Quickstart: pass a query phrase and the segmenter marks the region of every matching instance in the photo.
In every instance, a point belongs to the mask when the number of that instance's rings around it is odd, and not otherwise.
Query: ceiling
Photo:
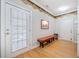
[[[29,0],[39,6],[48,12],[55,16],[57,16],[68,13],[73,12],[77,10],[77,0]]]

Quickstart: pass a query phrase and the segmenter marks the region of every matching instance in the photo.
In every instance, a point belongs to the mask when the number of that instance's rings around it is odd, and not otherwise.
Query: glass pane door
[[[7,57],[11,57],[11,54],[13,56],[17,54],[18,53],[20,53],[16,51],[19,51],[25,48],[25,52],[26,51],[29,49],[29,45],[28,40],[31,44],[29,37],[30,38],[31,35],[29,35],[30,31],[29,33],[29,28],[32,28],[30,27],[31,21],[30,23],[28,22],[32,19],[28,17],[32,16],[31,15],[30,12],[29,12],[26,10],[22,9],[18,7],[12,6],[14,5],[8,5],[7,3],[6,8],[6,55]]]
[[[28,31],[27,27],[28,29],[27,25],[28,15],[30,15],[23,10],[19,9],[15,8],[17,9],[13,8],[12,9],[11,22],[11,37],[12,41],[11,39],[12,45],[12,52],[13,52],[20,49],[28,47],[26,46],[27,44],[26,40],[27,42],[27,29]]]

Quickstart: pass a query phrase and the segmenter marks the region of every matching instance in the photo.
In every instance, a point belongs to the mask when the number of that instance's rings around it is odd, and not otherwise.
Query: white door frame
[[[5,56],[5,0],[1,0],[1,57],[4,58]]]

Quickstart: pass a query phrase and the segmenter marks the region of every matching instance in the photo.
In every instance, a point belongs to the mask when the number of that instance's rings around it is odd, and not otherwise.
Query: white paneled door
[[[67,18],[63,18],[63,19],[59,21],[59,26],[58,24],[59,28],[58,27],[59,30],[59,38],[62,39],[74,42],[75,44],[77,41],[77,21],[76,16],[74,16]]]
[[[73,28],[72,30],[73,23],[73,19],[69,19],[71,20],[61,20],[60,23],[60,33],[59,31],[60,35],[59,34],[60,38],[61,39],[72,41],[73,39]]]
[[[29,35],[30,35],[29,32],[30,27],[29,26],[29,21],[31,18],[30,17],[31,15],[29,11],[22,9],[18,7],[12,5],[6,4],[6,24],[5,22],[6,26],[5,25],[6,29],[6,32],[5,30],[6,34],[6,57],[13,57],[15,53],[16,56],[18,52],[16,51],[19,51],[25,48],[27,48],[28,50],[29,46],[28,39],[30,42]]]

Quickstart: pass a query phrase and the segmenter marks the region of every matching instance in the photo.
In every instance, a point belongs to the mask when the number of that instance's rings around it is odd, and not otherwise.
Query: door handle
[[[9,33],[9,29],[6,29],[6,35],[7,35],[11,34]]]
[[[6,35],[9,35],[11,33],[7,32]]]
[[[9,29],[6,29],[6,31],[9,31]]]

